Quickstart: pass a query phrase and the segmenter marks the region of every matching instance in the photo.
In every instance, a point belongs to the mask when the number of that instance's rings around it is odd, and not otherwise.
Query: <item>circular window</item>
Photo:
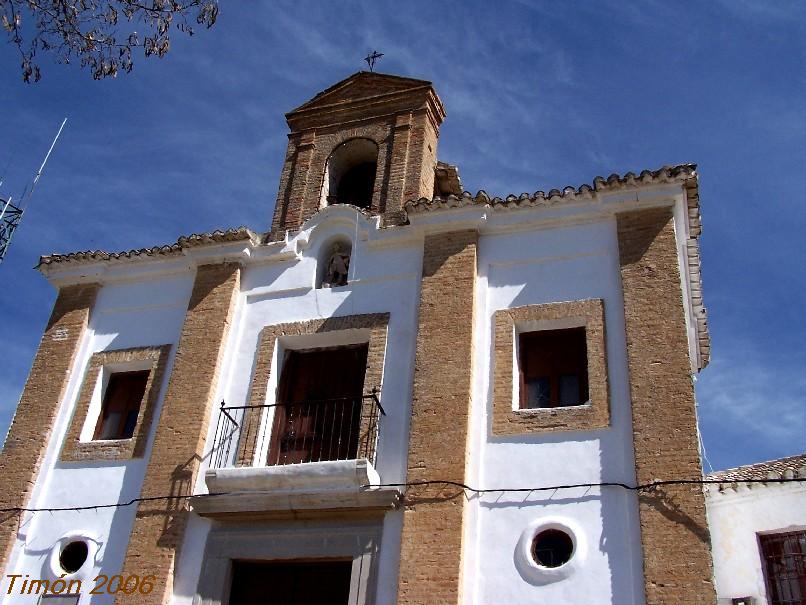
[[[83,541],[71,541],[64,546],[61,551],[59,557],[59,564],[64,571],[71,574],[77,572],[84,564],[88,558],[89,550],[87,542]]]
[[[566,533],[558,529],[547,529],[538,533],[533,539],[531,553],[534,560],[538,565],[549,568],[554,568],[559,567],[570,561],[574,551],[574,544],[572,538]]]
[[[553,516],[538,518],[527,525],[522,531],[516,547],[514,560],[517,569],[523,579],[535,585],[543,585],[564,580],[584,567],[587,556],[587,539],[582,527],[574,520],[566,517]]]

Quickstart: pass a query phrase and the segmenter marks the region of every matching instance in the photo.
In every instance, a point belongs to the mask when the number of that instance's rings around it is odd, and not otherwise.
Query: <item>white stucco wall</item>
[[[144,459],[125,462],[61,463],[57,459],[88,360],[97,351],[176,343],[192,286],[194,262],[239,259],[244,265],[238,302],[225,350],[218,390],[211,402],[210,449],[221,399],[229,405],[247,405],[260,330],[268,325],[367,313],[390,313],[382,385],[381,400],[387,415],[381,421],[376,468],[383,483],[405,482],[424,233],[470,228],[479,229],[471,416],[466,464],[469,485],[490,489],[606,482],[635,483],[623,309],[615,218],[603,205],[581,204],[504,212],[475,207],[416,218],[409,227],[385,229],[346,207],[328,207],[285,242],[256,247],[245,244],[222,245],[223,252],[203,249],[196,260],[147,261],[164,270],[119,270],[105,281],[77,360],[31,505],[41,507],[126,501],[139,495],[145,467]],[[472,495],[465,509],[465,544],[463,552],[463,602],[472,605],[491,603],[644,604],[636,496],[618,488],[578,488],[544,492]],[[604,299],[611,422],[609,429],[491,437],[492,315],[501,308],[592,298]],[[125,554],[135,507],[52,514],[38,513],[25,520],[9,569],[40,578],[54,544],[68,531],[80,531],[98,541],[97,562],[85,575],[119,572]],[[575,561],[573,573],[562,580],[540,583],[518,570],[516,550],[519,540],[537,521],[550,518],[573,526],[588,553]],[[175,575],[174,604],[191,605],[198,582],[211,521],[191,514]],[[377,581],[377,605],[392,605],[396,600],[402,513],[395,510],[384,517]],[[349,285],[340,288],[315,289],[318,260],[334,237],[349,238],[353,250]],[[355,335],[311,335],[313,347]],[[272,403],[279,370],[274,359],[266,403]],[[0,594],[0,603],[30,603],[30,597]],[[204,461],[194,492],[206,493]],[[634,203],[632,194],[613,198],[612,204]],[[680,190],[656,194],[669,202]],[[95,597],[91,603],[111,603],[111,597]],[[164,383],[170,374],[174,349]]]
[[[381,240],[370,223],[350,210],[333,208],[329,214],[320,215],[286,246],[299,252],[290,257],[272,258],[246,267],[242,275],[240,311],[225,356],[219,395],[215,398],[208,443],[212,442],[219,401],[223,399],[229,405],[248,405],[249,392],[260,332],[264,326],[331,317],[375,313],[390,313],[382,385],[364,385],[381,387],[380,399],[387,415],[382,417],[378,445],[376,469],[383,483],[398,483],[405,480],[412,381],[417,328],[417,313],[422,255],[422,240],[407,235]],[[396,594],[402,512],[396,511],[385,515],[378,573],[378,605],[394,604]],[[188,546],[201,544],[212,524],[198,517],[189,527],[175,587],[174,604],[192,604],[204,555],[203,548]],[[322,255],[322,248],[339,235],[353,241],[349,284],[345,287],[314,289],[317,261]],[[347,332],[302,336],[313,346],[351,341],[356,336]],[[279,370],[275,353],[266,403],[273,403]],[[200,473],[195,492],[205,494],[204,467]]]
[[[624,320],[614,219],[526,231],[495,234],[493,221],[487,226],[493,233],[480,237],[478,260],[476,355],[474,361],[474,399],[471,431],[473,443],[469,456],[470,484],[484,488],[546,486],[607,481],[634,482],[631,421],[625,353]],[[466,603],[592,603],[635,604],[643,602],[636,496],[617,488],[581,489],[525,493],[490,493],[470,500],[465,585]],[[606,430],[526,434],[506,437],[491,437],[493,315],[498,309],[592,298],[604,299],[612,425]],[[517,542],[532,523],[551,518],[565,520],[576,527],[588,545],[586,558],[568,578],[541,584],[519,571],[515,563]]]
[[[81,462],[60,462],[58,458],[91,354],[99,351],[177,343],[193,281],[193,273],[186,270],[166,276],[150,278],[144,281],[118,281],[107,284],[100,290],[85,333],[53,431],[48,449],[29,506],[35,508],[92,506],[101,503],[125,502],[139,496],[145,468],[145,460]],[[114,574],[119,572],[126,551],[136,506],[82,511],[41,512],[25,515],[6,573],[54,580],[57,576],[51,571],[50,560],[61,538],[67,535],[82,535],[90,539],[93,563],[84,567],[75,577],[81,578],[87,592],[93,585],[92,579],[99,573]],[[37,597],[19,594],[17,587],[8,595],[9,580],[5,578],[0,590],[0,604],[31,605]],[[158,414],[173,359],[172,350],[158,402]],[[114,602],[111,595],[99,595],[92,598],[92,603],[101,605]],[[89,602],[89,595],[84,595],[82,605]],[[150,441],[152,441],[156,422],[151,428]]]
[[[752,596],[759,605],[768,605],[767,594],[758,538],[758,534],[779,533],[806,530],[806,483],[790,484],[744,484],[734,488],[728,487],[721,492],[715,486],[709,486],[706,495],[707,512],[712,541],[715,578],[719,605],[730,605],[732,598]]]

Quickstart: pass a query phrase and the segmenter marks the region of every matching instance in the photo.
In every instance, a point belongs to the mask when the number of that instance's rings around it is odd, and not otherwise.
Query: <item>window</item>
[[[364,209],[371,208],[375,182],[375,177],[377,169],[378,147],[374,141],[364,138],[355,138],[338,145],[329,158],[326,165],[323,185],[321,205],[348,204]]]
[[[806,531],[765,535],[759,535],[759,539],[762,562],[765,574],[768,597],[770,605],[806,605]]]
[[[335,605],[348,604],[353,560],[340,561],[314,560],[310,561],[233,561],[232,583],[229,601],[230,605],[262,605],[268,602],[274,605],[318,605],[324,603]]]
[[[133,436],[141,406],[148,382],[150,370],[119,372],[111,374],[104,395],[101,410],[94,434],[93,440],[108,440],[129,439]]]
[[[151,426],[172,345],[163,345],[99,351],[91,355],[75,405],[75,409],[62,447],[60,459],[65,462],[83,462],[89,460],[127,460],[144,456]]]
[[[583,405],[589,400],[588,384],[586,333],[584,327],[521,333],[519,339],[520,409],[564,407]]]
[[[84,564],[88,558],[89,550],[87,542],[82,540],[76,540],[70,542],[64,546],[59,555],[59,563],[64,572],[71,574],[77,572]]]
[[[291,464],[329,460],[348,460],[356,458],[360,439],[364,381],[369,346],[365,344],[317,349],[286,351],[280,379],[268,464]]]
[[[604,300],[599,299],[579,300],[529,305],[497,310],[494,315],[493,403],[492,432],[497,436],[542,432],[598,430],[610,426],[609,395],[605,330]]]
[[[542,567],[555,568],[565,564],[571,559],[574,549],[573,539],[564,531],[557,529],[547,529],[538,533],[535,537],[532,544],[532,555],[535,562]]]
[[[80,595],[62,595],[42,594],[39,601],[40,605],[78,605],[79,601]]]

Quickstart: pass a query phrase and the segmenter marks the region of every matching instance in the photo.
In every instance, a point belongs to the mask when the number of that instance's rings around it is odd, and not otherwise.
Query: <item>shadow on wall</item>
[[[591,546],[598,545],[598,551],[606,558],[610,573],[610,584],[614,599],[629,600],[643,598],[643,583],[640,579],[643,559],[638,522],[638,499],[636,493],[617,487],[567,489],[554,492],[528,492],[518,497],[504,494],[493,502],[481,502],[481,506],[493,509],[516,508],[533,510],[529,512],[536,520],[549,514],[543,507],[549,505],[569,505],[568,509],[551,509],[551,514],[565,515],[572,520],[578,514],[572,505],[598,501],[600,533],[596,535],[595,525],[586,524],[591,534],[585,537]],[[492,409],[488,410],[487,441],[492,444],[525,444],[553,446],[566,444],[581,456],[578,463],[584,464],[587,456],[589,468],[570,468],[570,474],[574,479],[558,483],[587,483],[614,482],[633,484],[635,479],[633,461],[630,400],[625,372],[621,365],[608,363],[610,424],[606,429],[581,431],[539,432],[509,436],[492,436]],[[626,342],[617,341],[621,324],[616,316],[622,304],[605,281],[599,286],[577,279],[551,286],[551,295],[547,297],[545,279],[528,279],[519,273],[520,283],[508,283],[503,285],[519,289],[507,306],[518,307],[533,304],[570,301],[598,297],[605,299],[606,351],[609,359],[626,359]],[[487,397],[488,405],[493,405],[493,383],[489,381]],[[494,359],[494,338],[490,338],[489,358]],[[532,487],[521,483],[503,487]]]
[[[676,524],[681,525],[695,535],[698,540],[710,546],[710,534],[708,528],[698,523],[685,513],[677,503],[672,490],[698,491],[702,487],[695,485],[677,485],[656,487],[640,492],[638,498],[641,503],[650,507],[670,521]]]

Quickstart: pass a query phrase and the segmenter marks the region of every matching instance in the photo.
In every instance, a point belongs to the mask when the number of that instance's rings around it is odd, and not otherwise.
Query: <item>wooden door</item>
[[[292,464],[328,460],[355,459],[358,445],[362,400],[368,345],[363,345],[286,352],[278,390],[278,398],[267,465]]]
[[[272,562],[234,561],[229,605],[347,605],[349,598],[352,561],[334,561],[282,561]]]

